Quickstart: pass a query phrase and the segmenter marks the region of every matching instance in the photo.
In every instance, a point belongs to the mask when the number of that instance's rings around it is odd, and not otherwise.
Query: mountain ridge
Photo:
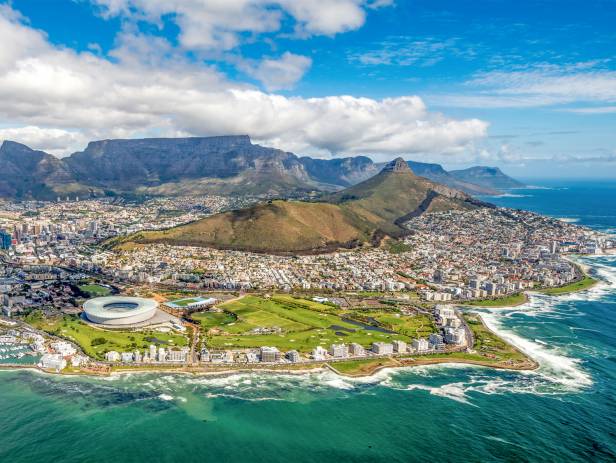
[[[0,172],[0,197],[15,199],[43,199],[48,200],[67,195],[84,197],[110,195],[166,196],[171,195],[205,194],[250,195],[266,197],[302,197],[319,192],[331,192],[357,184],[379,173],[382,166],[365,156],[328,159],[316,159],[252,143],[248,135],[229,135],[212,137],[117,139],[91,141],[84,149],[62,159],[13,141],[5,141],[0,147],[0,162],[7,167]],[[455,178],[439,165],[409,161],[409,165],[420,175],[472,194],[497,194],[497,190]],[[485,176],[475,175],[478,180],[494,180]]]

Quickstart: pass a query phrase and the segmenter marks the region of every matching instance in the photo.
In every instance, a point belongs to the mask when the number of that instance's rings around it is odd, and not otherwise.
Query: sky
[[[398,157],[441,164],[450,169],[474,165],[492,165],[518,177],[616,178],[616,0],[473,0],[0,0],[0,139],[11,139],[62,157],[85,148],[88,141],[97,139],[248,134],[257,143],[320,158],[366,155],[380,162]]]

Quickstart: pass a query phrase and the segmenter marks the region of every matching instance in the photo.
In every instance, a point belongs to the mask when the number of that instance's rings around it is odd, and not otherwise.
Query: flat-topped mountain
[[[407,233],[402,225],[407,220],[426,212],[483,207],[487,205],[473,199],[467,194],[430,181],[414,174],[403,159],[399,158],[386,165],[380,173],[369,179],[342,191],[326,196],[320,202],[294,201],[272,201],[244,209],[217,214],[195,222],[163,231],[143,232],[113,242],[117,246],[154,243],[208,247],[270,253],[298,253],[331,251],[344,247],[355,247],[367,243],[378,243],[383,236],[399,237]]]
[[[147,194],[159,194],[163,195],[205,193],[231,193],[284,195],[289,188],[295,191],[308,191],[319,189],[319,182],[312,179],[294,154],[253,144],[248,136],[220,136],[222,137],[163,138],[132,140],[108,140],[89,143],[85,151],[74,154],[65,160],[76,176],[89,184],[125,191],[135,190]]]
[[[65,195],[85,197],[120,194],[162,196],[212,194],[235,195],[249,195],[286,198],[302,196],[312,192],[331,192],[357,184],[377,174],[383,166],[363,156],[325,160],[298,156],[289,152],[253,144],[248,136],[221,136],[217,137],[163,138],[93,141],[84,150],[61,159],[15,142],[5,141],[0,148],[0,162],[5,168],[0,170],[0,197],[16,199],[53,199]],[[498,192],[493,189],[454,178],[439,165],[408,161],[416,174],[472,194],[493,194]],[[487,177],[476,175],[478,183]]]

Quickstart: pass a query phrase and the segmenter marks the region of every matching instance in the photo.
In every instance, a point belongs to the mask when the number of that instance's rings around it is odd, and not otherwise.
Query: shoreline
[[[292,368],[291,365],[269,366],[261,368],[256,365],[250,368],[240,367],[236,368],[187,366],[170,366],[166,368],[157,366],[152,368],[128,367],[104,372],[84,371],[62,371],[58,372],[42,369],[35,365],[9,364],[0,364],[0,371],[15,370],[32,370],[40,373],[64,376],[87,377],[115,377],[130,374],[186,374],[196,376],[203,376],[222,377],[248,373],[274,373],[296,375],[301,375],[324,371],[330,371],[342,377],[357,378],[369,378],[386,369],[397,369],[440,364],[456,364],[487,367],[499,370],[526,371],[534,371],[541,365],[529,355],[501,337],[487,326],[480,313],[475,312],[484,328],[527,358],[528,363],[520,366],[494,363],[487,361],[468,359],[463,359],[449,356],[432,358],[419,356],[413,357],[383,357],[360,359],[350,359],[349,362],[371,362],[386,361],[386,365],[378,365],[362,373],[348,373],[339,371],[335,366],[337,362],[326,362],[310,364],[304,367]],[[524,300],[514,304],[504,305],[493,305],[486,308],[513,308],[529,303],[533,294],[545,294],[540,290],[534,291],[523,291]],[[592,270],[591,266],[579,263],[567,258],[580,269],[583,278],[592,278],[589,274]],[[587,290],[598,284],[601,280],[594,279],[593,285],[553,295],[551,296],[558,297]],[[479,305],[458,304],[459,306],[469,310],[485,308]],[[460,354],[460,351],[448,354],[432,354],[441,355]]]
[[[158,368],[149,369],[145,368],[125,369],[102,373],[71,371],[63,371],[59,372],[42,369],[34,365],[14,365],[6,364],[0,365],[0,371],[26,371],[63,377],[110,378],[131,375],[158,375],[162,374],[183,375],[198,377],[226,377],[244,374],[276,374],[298,376],[329,371],[334,373],[338,376],[357,379],[373,377],[381,371],[389,369],[395,370],[425,366],[445,364],[452,364],[477,366],[499,370],[522,371],[533,371],[539,368],[540,364],[525,354],[529,361],[529,365],[522,366],[493,364],[487,361],[474,360],[451,357],[426,358],[420,359],[416,357],[401,358],[387,357],[378,359],[393,362],[385,365],[380,365],[365,373],[358,374],[340,372],[335,368],[335,364],[325,362],[320,365],[316,364],[312,367],[294,369],[290,368],[240,368],[214,369],[181,367],[164,369]],[[376,360],[376,359],[365,359],[357,362]]]
[[[502,308],[515,307],[523,305],[529,302],[530,298],[528,294],[534,292],[527,290],[520,293],[523,297],[523,300],[512,304],[506,304],[486,305],[466,303],[459,304],[455,304],[455,305],[466,308],[472,308],[476,309],[487,308]],[[480,301],[490,301],[497,302],[500,300],[497,298],[495,299],[486,299]]]

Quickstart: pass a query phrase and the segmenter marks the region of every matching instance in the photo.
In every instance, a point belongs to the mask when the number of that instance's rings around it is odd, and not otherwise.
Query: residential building
[[[417,352],[424,352],[428,351],[429,347],[429,341],[424,338],[419,338],[412,341],[412,348]]]
[[[349,353],[353,356],[365,356],[366,354],[364,347],[357,343],[351,343],[349,349]]]
[[[327,356],[327,352],[322,346],[318,346],[313,349],[312,354],[312,358],[315,360],[325,360]]]
[[[121,359],[121,354],[116,351],[110,351],[105,354],[105,360],[109,362],[119,362]]]
[[[280,359],[280,351],[275,347],[270,347],[264,346],[260,348],[260,356],[261,362],[269,363],[278,362]]]
[[[43,355],[39,361],[39,365],[41,368],[50,369],[54,370],[59,371],[65,368],[67,364],[66,361],[61,354],[48,354]]]
[[[393,346],[393,351],[396,353],[403,353],[407,352],[407,346],[406,342],[398,340],[395,340],[392,342]]]
[[[333,344],[330,346],[330,350],[329,352],[332,357],[337,358],[343,358],[348,357],[349,353],[348,345],[344,344]]]
[[[380,355],[385,355],[392,354],[393,352],[393,344],[381,342],[374,342],[372,345],[372,350],[375,354]]]

